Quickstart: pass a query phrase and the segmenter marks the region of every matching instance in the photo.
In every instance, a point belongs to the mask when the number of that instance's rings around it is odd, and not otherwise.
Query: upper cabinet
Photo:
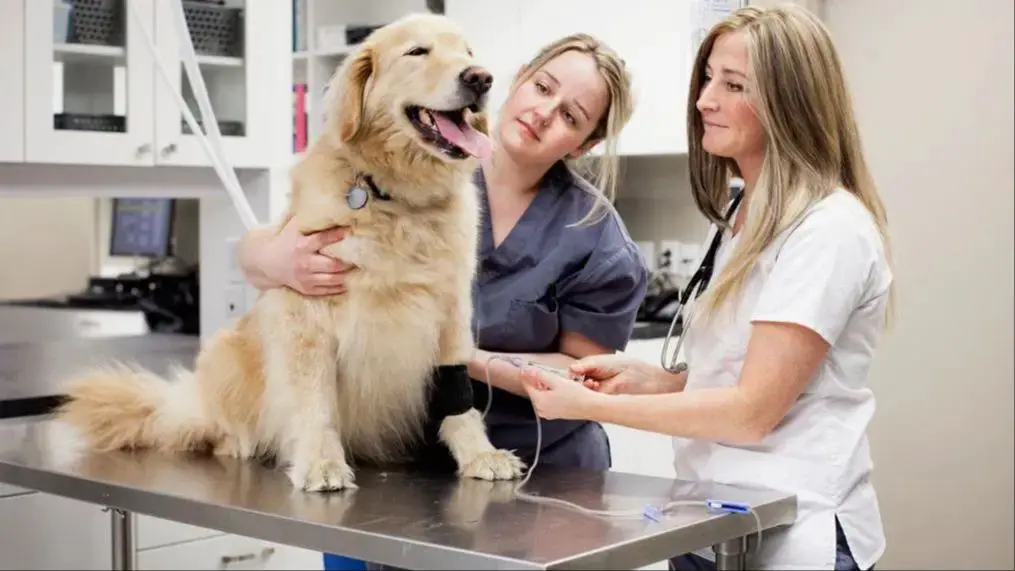
[[[267,165],[271,160],[271,152],[288,153],[290,138],[279,138],[271,123],[279,118],[288,126],[291,122],[291,72],[292,4],[290,0],[232,0],[221,6],[184,0],[183,4],[199,69],[221,134],[225,153],[235,167],[251,167]],[[201,142],[191,131],[178,107],[174,93],[182,94],[197,121],[202,121],[196,97],[197,87],[190,82],[180,55],[180,39],[171,26],[175,1],[156,0],[155,19],[163,23],[157,30],[159,56],[169,65],[172,82],[170,87],[160,75],[155,83],[155,137],[158,162],[163,164],[192,165],[208,164]]]
[[[494,95],[490,103],[495,106],[502,104],[514,73],[545,45],[568,34],[583,32],[596,36],[614,48],[625,61],[632,75],[636,106],[634,114],[619,140],[619,152],[626,155],[686,154],[686,105],[691,53],[691,9],[688,2],[652,0],[626,0],[621,3],[604,0],[517,0],[507,3],[490,0],[446,0],[446,13],[464,28],[478,55],[494,74]]]
[[[24,33],[22,23],[24,19],[24,0],[0,0],[0,75],[3,79],[4,87],[0,87],[0,135],[0,163],[9,162],[20,162],[24,160],[24,143],[23,139],[24,127],[24,90],[20,88],[24,79]],[[13,90],[5,86],[14,86]]]
[[[28,0],[24,3],[25,15],[25,157],[28,162],[133,165],[153,164],[153,67],[145,39],[125,10],[125,0],[70,2],[50,0]],[[132,7],[150,28],[153,21],[153,0],[131,0]]]
[[[203,120],[196,95],[201,92],[188,78],[175,23],[176,0],[128,0],[110,0],[0,0],[5,14],[16,5],[24,10],[24,158],[25,162],[133,166],[174,165],[211,166],[200,139],[192,133],[179,106],[180,97],[200,124]],[[220,131],[228,164],[235,167],[268,167],[279,162],[278,149],[288,149],[291,117],[287,105],[291,98],[291,3],[279,0],[227,0],[223,3],[183,0],[184,20],[196,53],[196,63]],[[12,64],[0,58],[5,70]]]

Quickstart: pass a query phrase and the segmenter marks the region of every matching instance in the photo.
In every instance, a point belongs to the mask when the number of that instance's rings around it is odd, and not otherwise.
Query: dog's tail
[[[139,448],[149,448],[177,452],[197,449],[207,444],[214,426],[208,419],[195,376],[192,372],[181,369],[173,370],[168,380],[142,368],[117,363],[93,370],[69,381],[65,386],[66,401],[56,410],[56,417],[77,431],[91,449],[102,451]]]

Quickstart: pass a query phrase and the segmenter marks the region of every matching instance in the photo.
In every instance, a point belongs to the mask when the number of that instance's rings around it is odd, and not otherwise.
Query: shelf
[[[66,43],[54,45],[54,61],[80,63],[78,62],[95,63],[105,60],[113,65],[125,66],[126,56],[126,51],[124,47]],[[196,58],[199,65],[213,67],[241,67],[245,64],[243,58],[237,57],[206,55],[198,54]]]
[[[105,61],[115,66],[125,65],[126,59],[126,51],[124,47],[86,44],[54,44],[54,61],[63,63],[72,62],[77,63],[81,62],[94,63]]]
[[[244,61],[242,57],[219,56],[197,54],[196,59],[199,65],[221,67],[241,67],[244,65]]]
[[[311,51],[305,50],[292,53],[293,60],[299,62],[306,61],[312,58],[328,58],[343,57],[349,54],[357,46],[354,45],[350,46],[340,46],[335,48],[323,50],[315,50]]]

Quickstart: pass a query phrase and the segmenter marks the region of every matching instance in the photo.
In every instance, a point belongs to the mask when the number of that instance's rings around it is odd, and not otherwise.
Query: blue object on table
[[[364,561],[335,554],[324,553],[324,571],[365,571],[367,568]]]

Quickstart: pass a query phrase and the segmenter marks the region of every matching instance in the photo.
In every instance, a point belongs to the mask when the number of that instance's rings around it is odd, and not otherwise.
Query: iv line
[[[538,463],[542,446],[542,430],[541,419],[536,412],[536,445],[533,460],[524,477],[514,488],[515,497],[528,502],[555,505],[570,509],[595,517],[625,519],[637,519],[646,518],[657,522],[669,515],[672,510],[679,507],[702,507],[722,513],[748,513],[753,516],[756,526],[757,545],[755,551],[760,549],[762,540],[762,526],[760,517],[752,506],[738,503],[708,500],[673,500],[660,507],[649,504],[640,509],[616,510],[605,510],[589,508],[563,499],[550,497],[532,495],[521,490],[528,483]],[[504,361],[520,369],[527,365],[522,359],[493,353],[487,360],[486,367],[487,400],[482,415],[484,421],[490,409],[493,396],[493,388],[489,365],[496,360]],[[546,368],[532,361],[529,365]]]

